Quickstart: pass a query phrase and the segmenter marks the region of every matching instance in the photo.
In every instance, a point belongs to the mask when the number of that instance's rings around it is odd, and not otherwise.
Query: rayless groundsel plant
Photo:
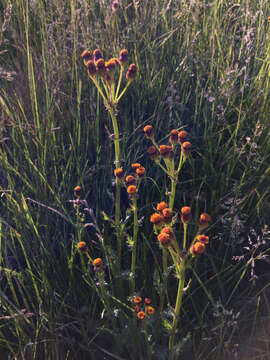
[[[87,68],[89,78],[92,80],[103,100],[104,104],[110,115],[112,122],[114,134],[113,133],[113,138],[115,150],[115,168],[119,170],[121,160],[119,128],[117,121],[117,106],[120,100],[136,76],[137,71],[137,67],[134,63],[130,65],[126,73],[126,84],[121,92],[120,91],[126,64],[128,59],[128,51],[125,49],[121,50],[119,58],[112,58],[105,62],[99,49],[96,49],[93,53],[93,59],[89,50],[83,51],[82,56],[84,63]],[[116,175],[116,188],[115,211],[115,224],[117,240],[118,264],[118,269],[120,273],[122,245],[122,237],[120,227],[120,180]],[[116,72],[120,66],[120,70],[118,80],[116,79]]]
[[[170,180],[171,188],[168,193],[169,199],[169,206],[165,202],[159,204],[160,209],[163,213],[154,215],[150,218],[152,223],[159,222],[163,218],[167,223],[171,223],[173,218],[173,210],[178,179],[179,174],[191,151],[191,143],[187,141],[188,133],[184,130],[179,132],[176,128],[172,130],[169,139],[170,145],[163,144],[159,146],[158,145],[154,138],[154,128],[150,125],[146,125],[144,129],[145,136],[150,140],[151,140],[153,145],[148,148],[148,153],[151,159],[155,161],[158,166],[167,174]],[[164,305],[165,297],[167,290],[168,268],[168,252],[166,248],[163,248],[163,288],[159,311],[161,312]],[[180,156],[177,157],[178,145],[181,146]]]

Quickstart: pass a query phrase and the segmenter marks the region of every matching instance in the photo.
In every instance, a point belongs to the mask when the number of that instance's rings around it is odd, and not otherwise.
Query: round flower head
[[[133,175],[128,175],[125,179],[125,180],[128,185],[134,185],[136,181]]]
[[[168,208],[168,206],[166,202],[163,201],[157,204],[157,209],[160,213],[161,212],[166,208]]]
[[[158,160],[159,154],[154,146],[150,146],[147,151],[151,159],[152,160],[156,160],[157,158]]]
[[[137,314],[141,309],[139,305],[136,305],[134,309],[134,310]]]
[[[154,137],[154,133],[153,128],[151,125],[146,125],[143,130],[144,132],[146,137],[150,139]]]
[[[160,153],[162,157],[167,158],[171,158],[173,154],[173,151],[171,146],[165,145],[160,145],[159,150]]]
[[[126,74],[126,79],[131,82],[132,81],[135,79],[137,71],[137,66],[135,64],[131,64],[128,69],[128,70]]]
[[[181,211],[181,221],[184,223],[188,223],[190,221],[191,217],[191,208],[187,206],[186,206],[182,208]]]
[[[94,54],[93,52],[94,57],[94,61],[95,63],[100,59],[102,58],[102,54],[100,49],[98,49],[94,50]]]
[[[122,168],[118,168],[114,170],[114,173],[117,178],[122,179],[124,176],[124,172]]]
[[[78,197],[81,195],[81,187],[79,186],[75,186],[74,189],[74,194],[77,198]]]
[[[113,72],[116,68],[117,64],[117,60],[119,59],[113,58],[112,58],[108,60],[105,64],[106,69],[110,72]]]
[[[171,134],[169,140],[171,144],[177,144],[178,138],[178,130],[174,129],[172,131],[171,129]]]
[[[127,62],[128,58],[128,51],[125,49],[124,49],[120,51],[119,62],[120,60],[121,65],[123,65]]]
[[[146,309],[147,314],[151,316],[152,315],[154,315],[155,311],[155,310],[152,306],[148,306]]]
[[[183,144],[186,140],[188,136],[188,134],[184,129],[182,132],[181,130],[178,134],[178,140],[180,144]]]
[[[87,66],[88,74],[90,78],[93,77],[95,77],[97,73],[97,70],[95,64],[91,59],[89,62],[88,60]]]
[[[113,1],[113,2],[111,6],[113,12],[116,12],[119,6],[119,4],[118,0],[117,0]]]
[[[130,185],[129,187],[128,185],[127,192],[129,195],[133,195],[136,194],[137,190],[135,185]]]
[[[166,208],[162,210],[162,214],[164,223],[170,223],[172,220],[172,212],[170,208]]]
[[[139,163],[133,163],[132,162],[131,167],[134,172],[136,172],[137,169],[141,167],[141,164]]]
[[[211,223],[211,216],[206,213],[202,213],[200,216],[199,221],[199,231],[201,231],[207,227],[209,223],[210,221]]]
[[[142,301],[142,297],[138,296],[135,296],[133,300],[134,303],[136,304],[140,304]]]
[[[149,305],[151,303],[151,299],[149,298],[145,298],[144,302],[145,302],[146,305]]]
[[[97,258],[93,260],[93,266],[98,267],[102,266],[102,259],[101,258]]]
[[[171,241],[170,235],[166,233],[162,232],[158,235],[158,240],[161,246],[168,247],[170,245]]]
[[[142,166],[136,169],[136,174],[139,176],[137,177],[141,177],[144,176],[145,172],[145,168]]]
[[[163,223],[163,219],[161,215],[159,213],[155,213],[151,215],[150,222],[154,224],[155,225],[159,225]]]
[[[205,252],[205,244],[200,242],[196,242],[195,244],[191,246],[190,251],[190,252],[193,256],[201,254]]]
[[[161,232],[164,233],[165,233],[171,236],[172,238],[174,234],[173,233],[172,229],[170,227],[166,226],[167,227],[162,228]]]
[[[137,313],[137,317],[141,320],[143,320],[145,317],[145,312],[143,311],[141,311]]]
[[[92,60],[91,59],[91,54],[89,50],[84,50],[81,55],[83,59],[85,65],[87,66],[88,61]]]
[[[202,243],[207,244],[209,243],[209,237],[205,235],[198,235],[196,239],[197,241]]]
[[[186,142],[182,143],[182,144],[181,148],[184,156],[188,156],[190,154],[191,148],[191,143],[189,142]]]
[[[78,249],[82,251],[82,252],[86,252],[87,251],[87,247],[85,242],[83,241],[79,242],[77,245]]]
[[[97,73],[101,75],[105,75],[106,71],[105,63],[104,59],[101,58],[97,60],[96,65]]]

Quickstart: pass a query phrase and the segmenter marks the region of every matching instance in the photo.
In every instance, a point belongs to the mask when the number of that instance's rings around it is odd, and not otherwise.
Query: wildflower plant
[[[87,69],[89,79],[93,82],[96,87],[98,92],[102,98],[105,107],[109,112],[112,122],[114,134],[113,133],[113,138],[115,150],[115,170],[120,169],[121,162],[120,143],[120,138],[119,129],[117,121],[117,106],[119,102],[124,95],[136,76],[137,70],[137,66],[134,64],[129,65],[125,75],[126,83],[123,89],[121,91],[122,82],[124,78],[124,73],[126,69],[126,65],[128,60],[128,51],[125,49],[121,50],[118,58],[111,58],[107,61],[104,60],[100,49],[96,49],[91,56],[90,50],[84,50],[81,55],[84,63]],[[116,175],[116,189],[115,212],[115,225],[117,238],[118,256],[118,270],[120,270],[122,246],[122,238],[120,228],[120,178]]]

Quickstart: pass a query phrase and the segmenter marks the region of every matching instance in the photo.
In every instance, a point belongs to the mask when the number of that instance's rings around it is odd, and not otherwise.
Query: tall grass
[[[196,359],[269,358],[269,272],[267,263],[269,231],[269,180],[270,26],[268,21],[270,6],[266,0],[252,1],[136,1],[122,0],[114,13],[109,1],[78,0],[62,1],[2,0],[0,24],[0,102],[1,106],[0,143],[0,245],[0,359],[142,359],[150,357],[147,346],[149,335],[153,359],[167,359],[167,338],[166,319],[170,322],[172,314],[169,307],[162,320],[157,315],[149,325],[147,337],[144,328],[134,322],[126,292],[120,299],[106,287],[107,297],[101,294],[92,270],[76,248],[80,226],[75,215],[73,187],[80,184],[83,198],[89,205],[81,240],[86,241],[94,258],[106,254],[108,263],[112,263],[116,254],[116,245],[109,219],[113,217],[115,188],[113,184],[114,154],[111,125],[102,100],[87,77],[79,54],[85,49],[101,48],[108,59],[127,47],[132,62],[138,65],[138,76],[118,106],[122,163],[126,166],[137,160],[146,167],[147,181],[141,184],[138,206],[139,231],[136,294],[150,297],[154,305],[158,304],[161,291],[161,257],[149,220],[154,204],[160,201],[169,183],[147,157],[147,145],[142,129],[147,124],[153,125],[157,138],[164,140],[172,128],[186,129],[191,135],[194,152],[189,166],[183,167],[175,198],[175,210],[189,203],[198,215],[202,211],[210,212],[214,220],[209,231],[212,240],[207,253],[190,271],[193,279],[183,299],[183,309],[175,352]],[[124,244],[123,285],[128,284],[130,252]],[[176,282],[169,276],[168,287],[171,300],[176,293]],[[125,224],[127,235],[132,233],[128,211]],[[122,202],[122,214],[130,204]],[[251,348],[247,355],[247,342]],[[106,272],[106,282],[111,278]]]

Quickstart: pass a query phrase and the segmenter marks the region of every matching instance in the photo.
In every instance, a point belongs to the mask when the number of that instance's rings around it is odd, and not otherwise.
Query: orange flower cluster
[[[102,56],[102,53],[100,49],[96,49],[93,53],[93,58],[89,50],[84,50],[81,55],[83,59],[84,63],[87,68],[89,77],[94,78],[99,75],[109,83],[114,80],[114,72],[119,64],[123,68],[126,63],[128,59],[128,51],[125,49],[121,50],[120,53],[119,58],[112,58],[105,62]],[[128,69],[126,75],[126,80],[130,81],[134,80],[137,72],[137,67],[135,64],[131,64]]]
[[[196,238],[195,242],[190,248],[190,253],[194,256],[201,254],[205,252],[206,247],[205,245],[209,243],[209,237],[205,235],[198,235]]]
[[[152,141],[154,146],[150,146],[147,151],[149,155],[152,160],[158,160],[160,156],[165,159],[172,159],[174,156],[174,147],[179,143],[181,147],[182,154],[186,157],[190,154],[191,148],[191,142],[186,141],[188,137],[188,133],[184,130],[180,132],[176,129],[171,130],[171,135],[170,133],[169,141],[172,145],[165,145],[163,144],[158,147],[157,146],[154,139],[154,131],[152,125],[147,125],[143,129],[146,137]]]
[[[135,305],[134,310],[137,314],[137,318],[141,320],[143,320],[147,315],[151,316],[154,315],[155,311],[155,308],[149,305],[151,304],[151,298],[145,298],[143,302],[143,300],[141,296],[136,296],[133,298],[133,302],[137,305]]]
[[[124,172],[122,168],[118,168],[114,170],[114,172],[115,176],[119,179],[126,188],[127,192],[130,196],[132,196],[136,195],[138,188],[139,183],[141,178],[145,175],[145,168],[139,163],[134,163],[132,164],[131,165],[132,173],[126,176],[125,176]]]
[[[163,201],[157,204],[157,212],[151,215],[150,220],[156,228],[160,229],[163,225],[170,224],[172,221],[173,215],[172,210],[168,207],[167,203]]]

